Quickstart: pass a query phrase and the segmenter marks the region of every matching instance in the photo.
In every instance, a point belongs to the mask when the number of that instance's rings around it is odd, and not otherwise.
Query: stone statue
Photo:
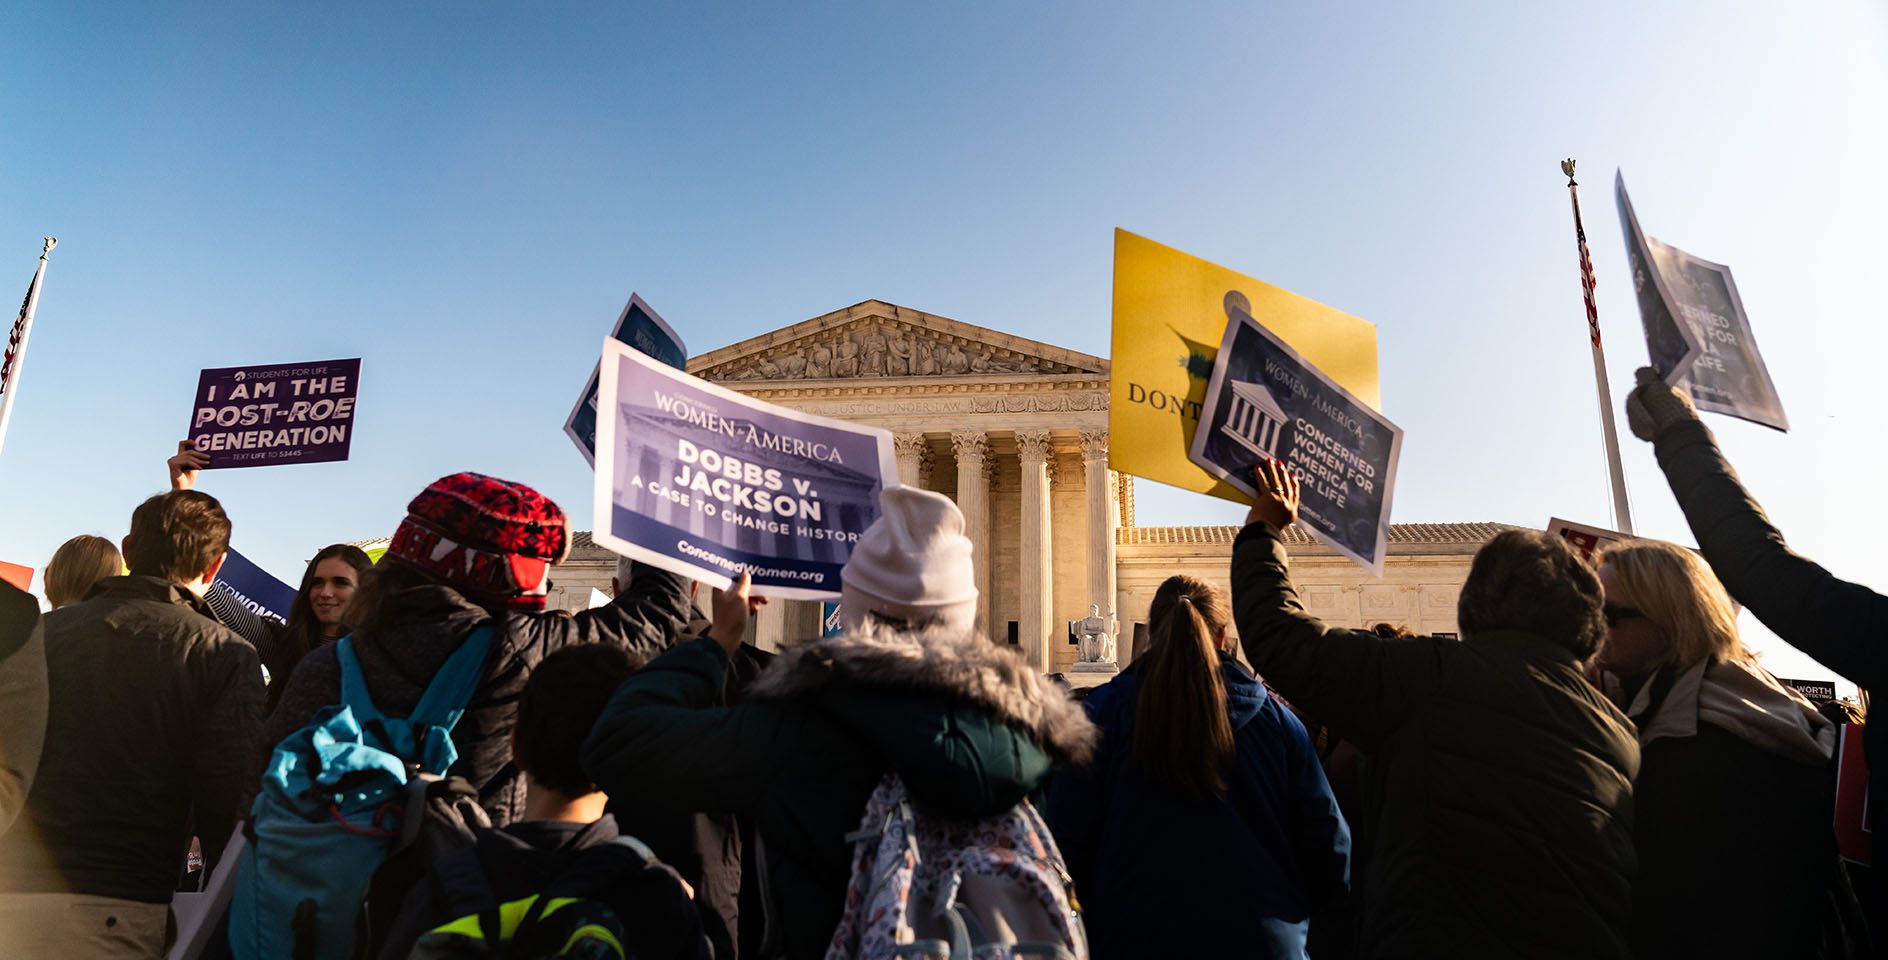
[[[969,357],[957,343],[951,343],[943,348],[943,355],[940,362],[941,371],[948,375],[969,373],[970,364]]]
[[[759,371],[762,379],[781,379],[783,372],[779,364],[770,357],[764,356],[759,359]]]
[[[886,372],[886,359],[887,342],[885,337],[877,328],[867,328],[856,336],[861,353],[861,374],[865,376],[883,376]]]
[[[858,377],[859,373],[859,365],[860,345],[850,338],[842,338],[836,344],[831,376],[838,378]]]
[[[906,376],[913,373],[913,342],[899,329],[888,343],[887,374],[890,376]]]
[[[833,353],[825,343],[815,343],[811,348],[807,359],[805,373],[807,378],[816,379],[822,379],[832,376]]]
[[[1079,645],[1079,663],[1085,665],[1105,665],[1109,668],[1113,668],[1116,658],[1116,643],[1112,634],[1113,618],[1101,616],[1099,604],[1091,604],[1090,616],[1074,623]]]
[[[928,376],[935,375],[940,371],[937,356],[937,345],[923,339],[919,339],[914,343],[913,374],[921,376]]]
[[[785,379],[798,379],[805,373],[807,362],[806,352],[802,350],[784,354],[780,359],[782,371]]]

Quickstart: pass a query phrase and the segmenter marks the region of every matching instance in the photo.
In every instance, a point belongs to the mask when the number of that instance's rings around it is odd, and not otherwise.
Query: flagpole
[[[43,238],[42,253],[19,316],[14,326],[4,353],[0,355],[0,446],[3,446],[15,399],[18,392],[23,361],[49,255],[58,243],[56,238],[49,236]]]
[[[1588,321],[1605,448],[1611,485],[1615,527],[1620,533],[1633,534],[1633,529],[1603,350],[1594,291],[1596,284],[1580,212],[1574,159],[1562,160],[1561,169],[1567,175],[1576,233],[1586,314]]]

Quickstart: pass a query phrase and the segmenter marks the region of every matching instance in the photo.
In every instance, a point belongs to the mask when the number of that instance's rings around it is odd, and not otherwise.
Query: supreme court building
[[[1192,527],[1136,525],[1133,482],[1108,467],[1109,360],[875,300],[870,300],[694,357],[687,371],[740,392],[793,408],[885,428],[893,434],[901,480],[950,495],[962,508],[975,549],[981,622],[992,639],[1017,645],[1047,671],[1064,670],[1078,657],[1069,622],[1089,616],[1091,604],[1118,618],[1120,659],[1125,664],[1156,587],[1167,577],[1182,572],[1225,586],[1236,525]],[[1504,524],[1394,524],[1390,534],[1385,576],[1379,579],[1293,528],[1287,534],[1295,581],[1308,610],[1332,624],[1357,628],[1385,620],[1422,633],[1454,633],[1456,597],[1473,553]],[[607,593],[615,557],[578,533],[570,558],[554,573],[552,608],[583,609],[595,587]],[[775,602],[761,609],[753,639],[764,648],[820,635],[820,602]],[[1224,512],[1235,525],[1245,508],[1226,502]]]

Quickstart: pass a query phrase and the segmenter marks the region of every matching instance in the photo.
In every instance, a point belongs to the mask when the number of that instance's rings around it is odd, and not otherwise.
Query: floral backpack
[[[944,821],[914,810],[902,781],[893,773],[882,781],[867,803],[860,830],[847,836],[857,846],[843,914],[825,960],[1088,960],[1088,947],[1072,881],[1045,821],[1026,799],[1003,814],[977,821]]]

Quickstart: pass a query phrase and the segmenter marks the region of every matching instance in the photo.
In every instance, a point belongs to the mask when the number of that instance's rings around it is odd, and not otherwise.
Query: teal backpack
[[[345,960],[354,954],[361,907],[376,869],[420,824],[408,823],[409,793],[444,775],[458,755],[449,735],[482,677],[495,629],[488,625],[476,629],[442,665],[408,718],[387,717],[373,705],[350,639],[344,636],[336,647],[341,676],[341,703],[324,709],[275,748],[253,808],[230,909],[230,947],[238,960]]]

